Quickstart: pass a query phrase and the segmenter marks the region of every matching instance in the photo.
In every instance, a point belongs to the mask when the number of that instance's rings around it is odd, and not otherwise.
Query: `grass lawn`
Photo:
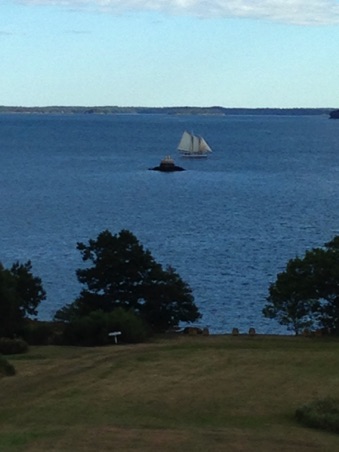
[[[73,451],[136,451],[187,452],[249,451],[264,452],[285,451],[304,451],[331,452],[339,450],[339,435],[306,428],[295,422],[294,414],[297,407],[314,399],[329,396],[339,398],[339,340],[320,338],[261,336],[177,336],[158,339],[146,344],[113,346],[97,348],[61,347],[32,347],[27,354],[7,357],[17,370],[16,376],[2,378],[0,382],[0,451]]]

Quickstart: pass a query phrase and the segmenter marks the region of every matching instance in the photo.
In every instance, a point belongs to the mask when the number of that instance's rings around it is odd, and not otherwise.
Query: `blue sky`
[[[0,0],[0,105],[33,106],[66,105],[92,106],[99,105],[142,106],[208,106],[219,105],[225,107],[322,107],[339,108],[339,1],[331,0],[78,0]]]

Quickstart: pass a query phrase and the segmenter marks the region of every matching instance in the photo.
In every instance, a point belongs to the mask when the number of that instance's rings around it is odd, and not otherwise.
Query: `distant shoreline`
[[[74,106],[57,106],[35,107],[5,106],[0,106],[0,114],[102,114],[106,115],[125,114],[154,114],[177,115],[201,115],[216,116],[239,115],[293,115],[297,116],[306,115],[328,115],[336,108],[226,108],[217,106],[209,107],[129,107],[107,106],[84,107]]]

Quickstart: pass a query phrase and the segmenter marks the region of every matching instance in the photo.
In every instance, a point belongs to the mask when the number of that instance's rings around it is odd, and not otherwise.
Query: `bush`
[[[4,357],[0,355],[0,377],[3,376],[10,376],[15,375],[16,372],[14,366],[7,361]]]
[[[339,433],[339,401],[335,399],[329,398],[325,398],[327,399],[317,400],[312,402],[301,407],[296,410],[296,417],[299,422],[308,427],[321,429],[337,433]]]
[[[17,354],[24,353],[28,351],[28,344],[23,340],[18,338],[14,339],[8,338],[0,338],[0,354],[8,355],[13,354]]]
[[[121,308],[116,308],[113,312],[109,314],[109,332],[116,331],[121,331],[123,335],[119,336],[122,342],[129,343],[137,343],[142,342],[147,339],[150,335],[149,327],[146,324],[141,318],[136,316],[132,311],[128,311]],[[113,340],[110,338],[110,342]]]
[[[20,336],[30,345],[48,345],[56,343],[56,337],[58,333],[58,325],[56,322],[52,322],[33,320],[27,320],[24,326],[20,332]]]
[[[136,317],[134,313],[119,308],[110,313],[105,313],[102,311],[93,311],[88,315],[74,320],[65,325],[63,336],[63,340],[64,344],[71,345],[96,346],[112,343],[112,339],[108,334],[113,331],[121,331],[121,336],[119,336],[119,340],[126,343],[133,343],[142,342],[148,336],[146,326],[140,318]]]

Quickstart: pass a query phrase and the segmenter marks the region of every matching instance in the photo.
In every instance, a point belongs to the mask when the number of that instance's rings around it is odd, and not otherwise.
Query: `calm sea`
[[[48,297],[39,308],[40,318],[50,319],[57,309],[72,301],[81,289],[74,272],[82,265],[80,253],[76,249],[76,242],[94,238],[107,227],[114,234],[124,228],[131,230],[160,263],[172,265],[190,285],[203,317],[200,324],[217,333],[229,332],[234,326],[246,333],[251,326],[261,333],[286,333],[285,329],[261,316],[269,285],[284,268],[288,259],[303,254],[306,249],[323,245],[339,232],[339,121],[330,120],[325,116],[257,116],[81,115],[1,115],[0,120],[0,181],[1,193],[0,216],[0,261],[8,267],[16,260],[32,260],[34,274],[42,278]],[[214,151],[207,160],[187,160],[178,156],[176,147],[184,129],[203,135]],[[170,153],[176,163],[187,168],[185,172],[166,174],[147,170]]]

